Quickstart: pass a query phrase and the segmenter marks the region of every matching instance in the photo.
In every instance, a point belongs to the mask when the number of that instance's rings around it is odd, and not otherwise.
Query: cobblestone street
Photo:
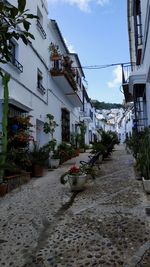
[[[25,267],[84,267],[88,266],[103,267],[150,267],[150,195],[146,195],[143,189],[142,182],[136,179],[133,167],[133,159],[131,155],[126,153],[124,146],[117,146],[111,157],[103,162],[98,176],[95,181],[89,180],[85,191],[78,193],[71,193],[68,186],[64,186],[60,184],[59,179],[60,175],[74,163],[87,158],[87,153],[81,154],[79,158],[72,159],[56,170],[47,172],[44,177],[36,179],[32,179],[29,184],[23,186],[0,199],[0,266]]]

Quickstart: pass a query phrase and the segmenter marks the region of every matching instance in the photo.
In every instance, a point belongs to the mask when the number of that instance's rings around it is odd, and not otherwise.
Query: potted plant
[[[39,177],[43,176],[44,171],[44,167],[46,164],[46,160],[48,159],[49,155],[49,151],[44,147],[40,147],[35,143],[37,142],[33,142],[33,148],[30,152],[31,162],[32,160],[33,176],[35,177]]]
[[[51,166],[50,160],[51,162],[51,157],[55,150],[55,147],[57,143],[56,139],[54,139],[54,135],[56,127],[58,127],[58,125],[54,119],[54,116],[51,114],[47,114],[46,116],[48,121],[44,123],[43,131],[47,134],[50,134],[50,139],[51,139],[47,145],[46,145],[49,150],[49,163]]]
[[[1,140],[1,150],[2,152],[0,154],[0,196],[2,196],[6,194],[7,190],[7,183],[5,183],[4,178],[4,168],[3,168],[6,163],[7,148],[8,140],[7,134],[8,120],[8,107],[9,95],[8,84],[10,79],[10,75],[6,74],[2,77],[2,83],[4,90],[4,99],[3,108],[2,125],[2,136],[0,142]]]
[[[145,129],[145,132],[144,130],[142,140],[140,140],[141,145],[137,154],[136,163],[136,167],[138,171],[140,171],[142,178],[144,190],[147,192],[145,193],[150,193],[150,135],[150,131],[149,129]]]
[[[80,151],[81,153],[85,152],[85,137],[86,129],[87,129],[86,125],[84,121],[80,121],[82,122],[79,122],[78,127],[79,125],[80,133],[78,135],[78,140]]]
[[[62,56],[61,55],[59,48],[59,46],[57,45],[52,42],[51,42],[49,46],[49,50],[51,54],[50,59],[53,60],[57,60],[61,59]]]
[[[60,180],[62,184],[66,184],[68,181],[71,189],[71,191],[81,191],[85,188],[86,178],[87,180],[87,175],[84,171],[84,168],[82,167],[78,167],[74,165],[75,166],[73,166],[66,172],[60,177]]]
[[[51,168],[57,168],[59,166],[60,162],[60,155],[59,150],[54,150],[50,160],[50,164]]]

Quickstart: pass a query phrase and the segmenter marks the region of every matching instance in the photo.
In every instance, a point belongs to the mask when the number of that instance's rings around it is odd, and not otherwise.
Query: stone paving
[[[29,184],[23,186],[0,199],[0,266],[25,267],[89,267],[93,266],[98,267],[150,267],[150,195],[147,195],[143,190],[142,182],[136,179],[133,167],[133,160],[131,155],[126,153],[123,146],[117,146],[112,156],[103,162],[96,180],[89,180],[85,191],[78,193],[71,193],[68,186],[62,186],[59,182],[59,176],[74,163],[79,163],[79,160],[87,159],[88,153],[81,154],[80,157],[72,159],[59,168],[53,171],[47,172],[44,177],[36,179],[32,179]]]

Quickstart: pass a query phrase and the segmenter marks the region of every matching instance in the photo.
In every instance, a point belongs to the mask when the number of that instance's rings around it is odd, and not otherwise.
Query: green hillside
[[[110,110],[108,109],[119,108],[123,108],[123,105],[122,104],[112,103],[99,102],[98,100],[91,100],[92,103],[95,108],[100,110],[103,109],[107,109]]]

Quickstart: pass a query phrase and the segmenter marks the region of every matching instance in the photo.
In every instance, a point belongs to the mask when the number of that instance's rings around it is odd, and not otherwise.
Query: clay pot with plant
[[[55,140],[54,135],[56,127],[58,127],[58,125],[54,119],[54,116],[51,114],[47,114],[46,116],[48,121],[44,123],[43,132],[44,130],[45,134],[49,134],[50,135],[50,139],[51,139],[47,145],[49,150],[49,160],[50,162],[51,158],[55,151],[55,148],[57,144],[56,138]]]
[[[61,55],[59,48],[59,46],[58,45],[53,43],[52,41],[49,46],[49,50],[51,54],[50,59],[53,60],[60,60],[62,56]]]
[[[62,175],[61,174],[60,181],[63,185],[67,183],[68,182],[70,186],[72,192],[73,191],[82,191],[85,187],[86,179],[87,175],[84,171],[82,167],[78,167],[74,165],[75,166],[73,166],[66,172]]]
[[[30,159],[32,163],[33,171],[33,176],[35,177],[39,177],[43,176],[44,170],[44,168],[46,164],[46,162],[49,156],[49,151],[44,147],[46,146],[40,147],[35,143],[37,142],[33,142],[33,146],[31,151],[30,152]]]

